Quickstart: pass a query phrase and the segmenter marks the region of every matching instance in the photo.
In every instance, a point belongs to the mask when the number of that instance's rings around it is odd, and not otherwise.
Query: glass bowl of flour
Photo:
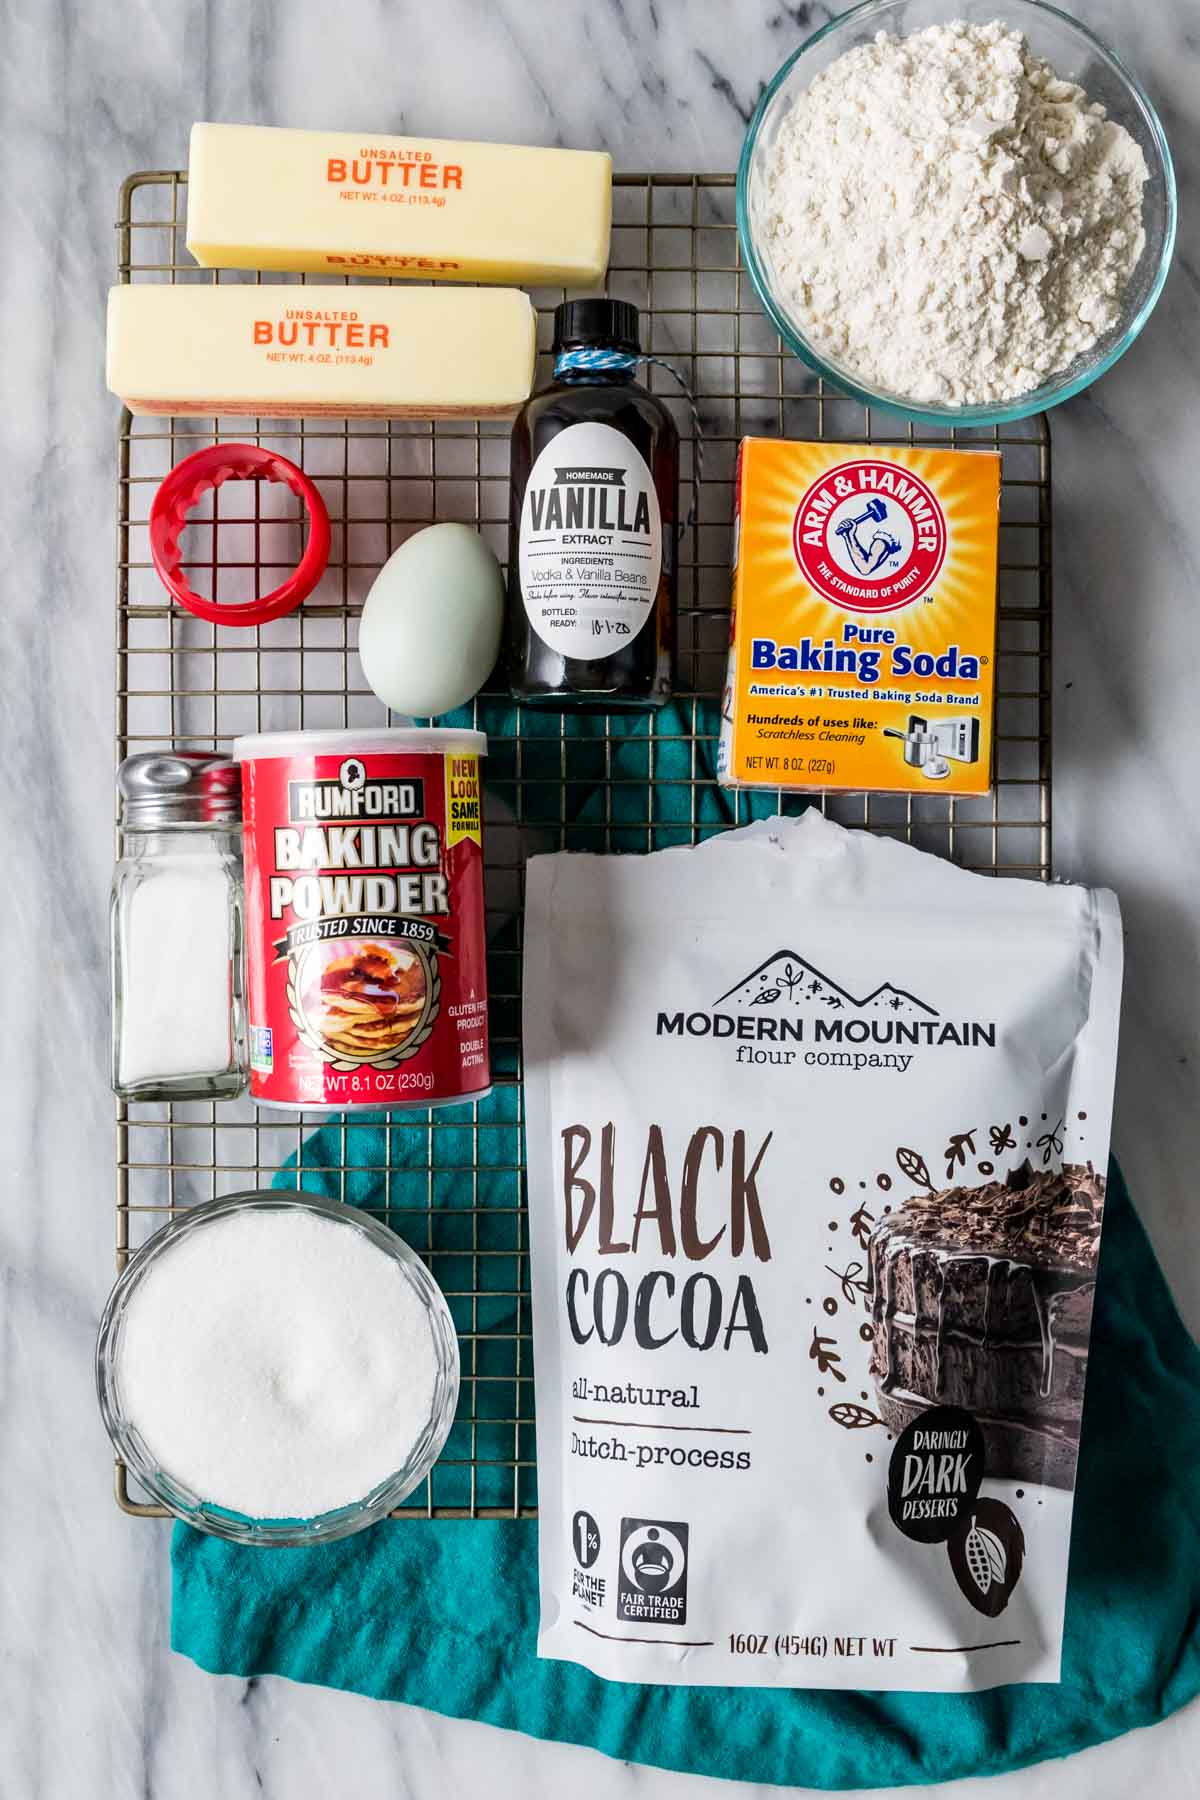
[[[149,1495],[190,1525],[233,1541],[263,1545],[305,1544],[344,1537],[382,1518],[425,1479],[446,1441],[459,1395],[459,1352],[449,1307],[420,1260],[395,1233],[359,1209],[304,1193],[268,1191],[230,1195],[188,1209],[157,1232],[131,1260],[113,1290],[101,1321],[95,1375],[102,1417],[117,1452]]]
[[[1176,187],[1170,152],[1156,112],[1135,77],[1082,24],[1033,0],[868,0],[818,31],[784,64],[762,95],[745,140],[736,183],[739,244],[756,293],[784,342],[816,373],[859,401],[933,424],[990,426],[1026,417],[1076,394],[1112,366],[1141,331],[1160,294],[1175,243]]]

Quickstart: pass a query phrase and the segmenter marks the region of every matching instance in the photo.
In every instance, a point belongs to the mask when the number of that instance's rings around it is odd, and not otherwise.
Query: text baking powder
[[[475,731],[444,728],[259,734],[238,739],[234,748],[243,770],[250,1092],[259,1104],[315,1110],[424,1107],[480,1098],[490,1087],[480,774],[486,738]]]
[[[813,347],[861,381],[917,402],[960,405],[1002,402],[1029,391],[1097,341],[1118,320],[1121,297],[1143,250],[1142,193],[1148,172],[1139,144],[1075,83],[1059,77],[1019,34],[996,20],[980,27],[956,20],[900,39],[883,33],[845,53],[817,76],[781,122],[753,208],[755,233],[772,266],[777,294]]]

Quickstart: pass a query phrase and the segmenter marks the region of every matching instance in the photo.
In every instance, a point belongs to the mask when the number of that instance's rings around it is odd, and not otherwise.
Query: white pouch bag
[[[1109,1141],[1122,953],[1118,905],[1109,891],[980,877],[896,842],[838,828],[813,811],[644,856],[543,855],[527,865],[524,1046],[540,1512],[541,1655],[578,1662],[605,1678],[646,1682],[952,1690],[1059,1678],[1074,1477]]]

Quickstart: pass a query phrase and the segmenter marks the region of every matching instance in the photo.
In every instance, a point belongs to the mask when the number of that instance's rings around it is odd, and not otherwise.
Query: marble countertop
[[[115,6],[12,0],[0,60],[0,200],[5,351],[2,676],[8,929],[4,984],[4,1201],[0,1231],[0,1792],[14,1800],[235,1800],[561,1793],[615,1800],[751,1790],[616,1765],[596,1754],[281,1681],[213,1679],[167,1650],[167,1528],[123,1517],[109,1498],[109,1459],[90,1385],[94,1331],[112,1271],[112,1110],[105,1075],[108,999],[104,908],[111,867],[113,402],[102,386],[103,297],[113,274],[116,189],[130,170],[183,166],[194,117],[608,147],[623,168],[729,170],[761,83],[829,9],[770,0],[564,0],[552,9],[515,0],[440,0],[436,7],[167,0]],[[1200,44],[1191,0],[1074,0],[1075,7],[1145,78],[1179,158],[1185,232],[1163,300],[1138,346],[1100,386],[1054,414],[1056,867],[1061,874],[1115,886],[1123,904],[1129,950],[1115,1144],[1189,1326],[1200,1331],[1200,1223],[1191,1176],[1200,1158],[1197,1021],[1200,1016],[1200,748],[1194,708],[1200,539],[1193,478],[1200,437],[1196,238],[1187,218],[1200,174]],[[1200,1706],[1164,1725],[1070,1760],[985,1785],[988,1798],[1121,1800],[1136,1788],[1172,1800],[1194,1793]],[[934,1791],[977,1800],[982,1782]]]

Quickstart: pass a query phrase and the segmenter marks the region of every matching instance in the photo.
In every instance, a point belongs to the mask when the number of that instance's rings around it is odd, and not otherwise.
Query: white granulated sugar
[[[868,385],[919,402],[955,405],[1003,402],[1034,388],[1096,342],[1118,320],[1121,295],[1143,250],[1142,195],[1148,171],[1139,145],[1077,86],[1032,53],[1023,36],[996,21],[978,27],[958,21],[899,38],[883,34],[841,56],[817,76],[785,116],[768,156],[755,206],[756,233],[772,265],[779,296],[813,347]]]
[[[298,1210],[230,1214],[199,1226],[166,1251],[133,1293],[118,1350],[117,1381],[123,1409],[162,1468],[207,1501],[255,1518],[306,1518],[359,1500],[404,1464],[432,1412],[436,1357],[427,1310],[398,1267],[354,1228]]]

